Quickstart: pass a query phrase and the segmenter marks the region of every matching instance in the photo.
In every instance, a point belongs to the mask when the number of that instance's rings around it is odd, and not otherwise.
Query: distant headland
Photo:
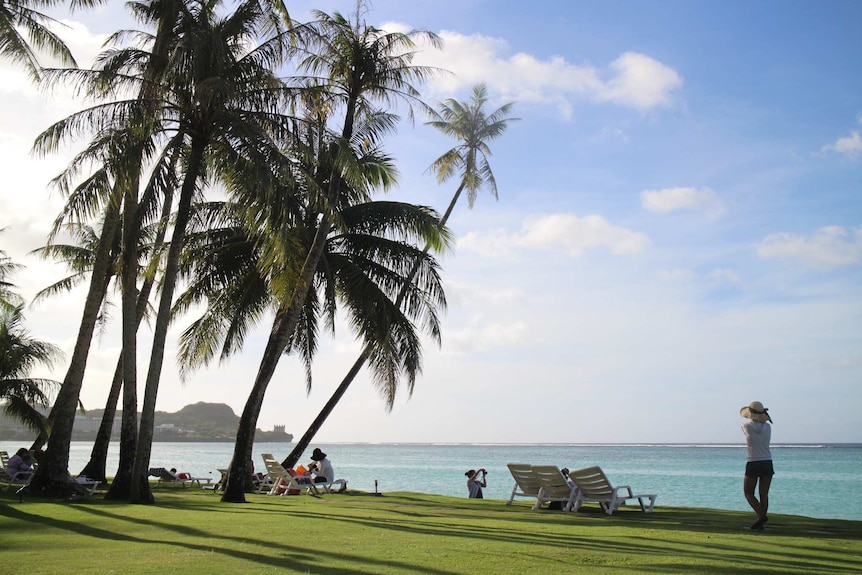
[[[155,411],[154,442],[231,442],[235,440],[240,418],[235,414],[230,406],[222,403],[197,402],[184,407],[176,412]],[[93,409],[76,413],[72,439],[76,441],[94,440],[101,423],[104,409]],[[0,438],[7,440],[30,438],[34,433],[13,421],[2,421],[0,425]],[[256,430],[255,440],[261,442],[292,442],[293,435],[285,432],[285,425],[276,425],[272,431]],[[111,441],[119,441],[122,412],[117,411],[113,424]]]

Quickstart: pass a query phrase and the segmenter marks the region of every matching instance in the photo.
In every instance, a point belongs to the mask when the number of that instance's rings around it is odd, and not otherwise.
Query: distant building
[[[282,434],[286,433],[285,428],[286,430],[286,425],[275,425],[274,428],[274,432],[277,433],[282,433]]]

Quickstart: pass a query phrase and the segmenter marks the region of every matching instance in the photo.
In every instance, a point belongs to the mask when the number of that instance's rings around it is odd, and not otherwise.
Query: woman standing
[[[741,408],[740,415],[750,420],[741,426],[746,439],[747,449],[747,460],[744,481],[744,492],[746,499],[759,518],[751,527],[752,530],[763,530],[765,524],[768,520],[767,514],[768,506],[768,494],[774,473],[772,457],[770,452],[771,426],[772,421],[767,410],[761,402],[755,401],[748,406]],[[755,494],[755,490],[759,486],[758,492],[759,498]]]

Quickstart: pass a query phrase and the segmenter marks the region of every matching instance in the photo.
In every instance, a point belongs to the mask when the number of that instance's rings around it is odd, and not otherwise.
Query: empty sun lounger
[[[570,472],[570,477],[578,489],[572,508],[576,511],[586,502],[594,502],[599,504],[604,511],[610,515],[628,500],[637,499],[643,512],[648,513],[652,512],[657,494],[634,494],[630,486],[612,486],[608,479],[599,466],[587,468]],[[648,508],[645,504],[644,499],[649,501]]]
[[[508,463],[507,466],[515,481],[512,491],[506,504],[510,506],[515,496],[533,498],[534,499],[538,496],[541,486],[539,481],[530,464]]]

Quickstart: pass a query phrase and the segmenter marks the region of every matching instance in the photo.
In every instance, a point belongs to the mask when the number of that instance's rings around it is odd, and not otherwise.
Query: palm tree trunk
[[[150,503],[154,501],[147,477],[151,453],[154,425],[154,416],[160,378],[164,357],[164,350],[170,319],[174,293],[179,269],[180,257],[198,177],[201,172],[206,144],[203,138],[195,137],[192,142],[189,160],[178,204],[178,208],[165,268],[162,280],[162,288],[154,332],[151,355],[146,380],[137,447],[132,474],[129,500],[134,503]]]
[[[299,279],[291,297],[289,307],[281,321],[277,317],[256,378],[239,423],[234,453],[222,501],[238,503],[245,502],[245,480],[252,472],[251,461],[254,437],[258,418],[268,384],[271,380],[278,362],[298,322],[302,306],[325,248],[326,241],[332,225],[331,219],[325,211],[301,270]],[[354,94],[347,102],[343,127],[341,135],[341,145],[347,145],[352,135],[355,119],[358,95]],[[338,162],[333,160],[326,197],[330,206],[334,206],[340,192],[341,179],[337,169]],[[332,153],[337,155],[338,149],[333,147]]]
[[[106,210],[101,234],[97,248],[90,282],[78,334],[70,363],[50,416],[52,423],[50,441],[31,482],[31,492],[50,496],[67,494],[69,490],[68,477],[69,454],[75,415],[78,404],[91,342],[99,312],[106,293],[106,287],[103,279],[110,269],[112,244],[119,225],[120,199],[115,193]]]
[[[137,217],[138,205],[138,190],[140,182],[140,162],[130,168],[131,172],[124,181],[123,240],[121,275],[122,281],[122,346],[121,361],[123,373],[123,406],[119,468],[105,499],[121,500],[126,498],[127,477],[130,472],[137,443],[137,314],[138,292],[137,294],[139,221]],[[142,154],[139,146],[131,145],[130,157],[141,158]]]
[[[302,305],[325,247],[325,241],[331,227],[329,219],[324,217],[315,235],[315,239],[303,265],[301,276],[291,298],[291,305],[285,312],[277,315],[253,386],[240,420],[230,469],[222,498],[222,502],[245,502],[245,492],[247,481],[253,471],[252,456],[254,437],[260,411],[268,385],[272,378],[280,358],[298,322],[301,313]],[[319,237],[324,241],[318,242]]]
[[[344,378],[288,456],[281,464],[286,468],[293,468],[299,460],[314,438],[356,377],[368,358],[368,352],[366,348],[357,359]],[[417,258],[408,275],[404,280],[395,302],[395,307],[400,306],[406,296],[409,287],[421,264],[421,259]],[[437,224],[438,228],[444,228],[465,186],[463,181],[456,191],[446,211]],[[427,243],[422,252],[423,257],[430,249],[431,245]]]
[[[120,357],[117,363],[99,429],[96,436],[89,461],[81,471],[80,475],[102,482],[106,482],[106,466],[107,454],[109,450],[114,421],[116,414],[116,408],[123,382],[122,357]]]
[[[92,479],[97,479],[102,482],[106,482],[106,464],[116,413],[116,408],[123,382],[122,355],[118,360],[114,376],[100,426],[96,436],[89,461],[80,474]],[[153,246],[154,268],[164,243],[171,211],[173,194],[168,192],[164,199],[161,215],[161,222]],[[148,275],[145,280],[138,295],[136,314],[136,326],[139,327],[146,311],[148,301],[156,280],[153,275]]]
[[[355,362],[345,377],[302,437],[288,456],[281,464],[286,468],[293,468],[297,463],[310,444],[316,434],[322,426],[368,359],[368,354],[364,351]]]

